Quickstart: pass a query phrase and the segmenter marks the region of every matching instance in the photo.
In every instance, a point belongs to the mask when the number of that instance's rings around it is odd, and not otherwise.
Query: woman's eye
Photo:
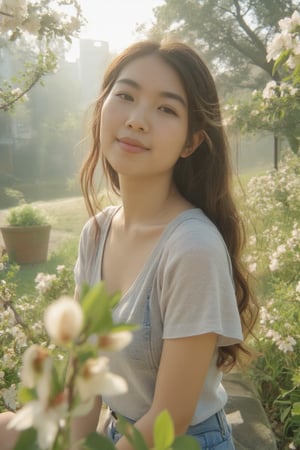
[[[175,110],[169,107],[165,106],[162,106],[158,109],[161,111],[167,114],[173,115],[177,116],[177,114]]]
[[[116,96],[121,99],[124,100],[128,101],[132,101],[133,99],[133,98],[130,94],[124,93],[117,93]]]

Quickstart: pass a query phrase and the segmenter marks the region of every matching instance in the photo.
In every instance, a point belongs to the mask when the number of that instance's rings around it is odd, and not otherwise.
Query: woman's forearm
[[[96,397],[94,403],[92,410],[88,414],[84,416],[76,417],[78,418],[73,419],[71,427],[71,432],[72,450],[79,450],[77,443],[89,434],[96,431],[99,421],[102,403],[101,397]]]

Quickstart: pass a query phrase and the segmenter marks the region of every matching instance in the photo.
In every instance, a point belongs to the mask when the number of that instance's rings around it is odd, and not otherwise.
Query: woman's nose
[[[131,116],[127,119],[126,123],[126,127],[133,129],[131,130],[146,132],[149,130],[149,126],[145,116],[145,112],[140,111],[136,111],[131,114]]]

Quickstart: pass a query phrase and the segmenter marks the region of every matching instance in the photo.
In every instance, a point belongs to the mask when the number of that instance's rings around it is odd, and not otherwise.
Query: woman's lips
[[[127,137],[123,137],[125,138],[121,138],[117,139],[118,143],[120,144],[121,148],[128,152],[135,153],[136,153],[149,150],[149,148],[144,145],[141,141]]]

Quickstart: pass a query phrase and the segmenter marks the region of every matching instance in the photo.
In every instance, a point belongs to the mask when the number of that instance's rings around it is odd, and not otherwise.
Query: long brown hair
[[[89,154],[81,170],[81,184],[89,214],[94,215],[99,207],[94,181],[95,170],[101,157],[104,172],[115,193],[119,194],[119,182],[118,175],[101,153],[100,144],[100,128],[102,105],[112,88],[120,73],[127,64],[134,60],[147,55],[155,54],[159,56],[176,71],[184,87],[188,101],[188,142],[196,131],[203,130],[205,138],[199,147],[187,158],[179,158],[174,169],[174,181],[180,193],[190,202],[197,207],[201,208],[217,227],[226,243],[231,258],[237,302],[245,338],[251,331],[258,315],[258,307],[249,285],[247,273],[241,262],[241,253],[245,243],[245,234],[243,225],[234,203],[232,193],[232,172],[229,154],[229,147],[222,123],[218,95],[214,81],[206,65],[196,52],[188,46],[182,43],[169,43],[161,44],[149,41],[144,41],[132,45],[115,58],[106,71],[103,82],[101,93],[95,104],[92,122],[92,146]],[[217,365],[224,369],[231,368],[237,361],[239,354],[243,353],[250,354],[244,344],[237,343],[233,345],[219,348]]]

